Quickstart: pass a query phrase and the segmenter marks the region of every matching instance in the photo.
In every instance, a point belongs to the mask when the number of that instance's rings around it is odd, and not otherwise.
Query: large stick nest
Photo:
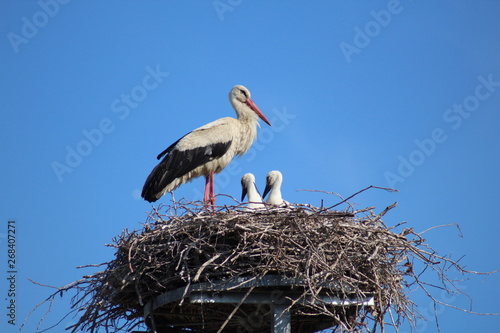
[[[428,285],[420,280],[420,274],[413,273],[416,266],[424,272],[429,267],[438,274],[442,286],[437,289],[455,293],[462,293],[445,274],[450,265],[462,273],[469,272],[450,259],[439,255],[426,244],[424,239],[408,227],[398,233],[393,230],[400,226],[387,227],[380,218],[397,204],[393,204],[377,215],[372,207],[356,211],[351,207],[343,211],[301,205],[282,209],[267,209],[260,211],[245,211],[241,206],[221,207],[215,212],[207,212],[201,204],[174,202],[172,206],[162,206],[151,213],[142,230],[130,232],[126,230],[108,246],[116,248],[115,259],[105,264],[105,269],[62,288],[48,299],[52,302],[55,295],[70,290],[78,291],[73,299],[73,310],[80,313],[80,320],[71,327],[72,331],[109,332],[127,331],[144,323],[144,310],[159,296],[169,291],[184,290],[181,297],[151,312],[145,323],[161,332],[174,331],[165,329],[176,328],[207,332],[220,330],[264,332],[269,331],[271,309],[249,308],[247,304],[193,304],[185,299],[189,288],[197,284],[211,285],[243,278],[263,279],[274,275],[300,282],[286,288],[242,288],[247,295],[258,292],[277,293],[286,299],[288,291],[292,290],[300,297],[289,300],[293,332],[309,332],[330,327],[333,331],[374,332],[388,324],[398,327],[405,320],[414,324],[418,314],[407,293],[415,284],[437,303],[441,303],[428,291]],[[373,296],[374,302],[370,305],[334,306],[323,301],[325,294],[341,300],[363,299]],[[260,325],[249,325],[252,315],[260,318]]]
[[[380,219],[388,209],[376,216],[370,209],[354,212],[342,212],[302,206],[285,209],[272,209],[256,212],[244,211],[237,207],[230,207],[210,213],[187,206],[177,206],[174,213],[172,207],[153,212],[150,222],[145,224],[143,230],[131,232],[124,231],[111,246],[116,247],[116,258],[107,264],[106,270],[86,278],[90,284],[85,293],[92,295],[79,322],[74,328],[87,328],[92,332],[99,327],[116,326],[119,319],[140,320],[146,304],[162,293],[196,283],[226,280],[237,277],[260,277],[276,275],[299,279],[305,283],[300,289],[304,297],[315,297],[325,291],[341,297],[374,295],[376,305],[367,307],[332,307],[318,302],[292,309],[296,315],[322,316],[321,321],[327,320],[342,330],[365,329],[369,317],[380,325],[389,307],[393,308],[398,316],[410,315],[412,304],[404,293],[403,277],[408,271],[409,256],[430,262],[417,246],[422,242],[420,236],[409,241],[405,235],[392,232]],[[193,309],[177,304],[164,312],[187,316],[193,315]],[[203,323],[203,331],[215,329],[222,323],[216,320],[214,328],[210,326],[214,318],[213,312]],[[325,287],[325,282],[333,282],[342,288]],[[195,325],[190,328],[195,330],[201,328]],[[230,327],[236,321],[225,323]],[[221,316],[227,318],[228,312]],[[305,316],[300,322],[306,322]]]

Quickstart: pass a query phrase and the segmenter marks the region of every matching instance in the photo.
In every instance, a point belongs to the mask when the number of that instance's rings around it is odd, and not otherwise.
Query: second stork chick
[[[248,197],[248,202],[247,206],[246,206],[248,210],[261,209],[265,208],[261,196],[259,193],[255,183],[255,177],[252,173],[247,173],[241,178],[242,192],[241,200],[242,202],[247,195]]]
[[[269,192],[269,196],[266,202],[268,204],[280,207],[286,207],[290,204],[287,201],[283,200],[281,192],[281,186],[283,179],[283,177],[280,171],[275,170],[269,172],[266,177],[266,186],[263,195],[264,199]]]

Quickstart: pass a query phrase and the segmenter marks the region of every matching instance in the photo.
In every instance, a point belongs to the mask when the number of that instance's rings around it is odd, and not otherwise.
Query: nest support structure
[[[243,277],[208,283],[201,283],[190,285],[187,289],[182,287],[165,293],[157,297],[146,305],[144,315],[147,323],[153,332],[178,332],[185,328],[195,331],[256,332],[272,332],[276,333],[295,332],[313,332],[339,325],[341,321],[353,321],[360,307],[375,305],[373,296],[358,297],[353,294],[346,296],[346,288],[342,288],[334,283],[324,283],[322,287],[329,291],[321,292],[314,297],[304,297],[306,284],[302,279],[288,278],[278,275],[267,275],[259,278],[251,277],[247,278]],[[312,304],[320,305],[327,308],[330,314],[326,315],[319,312],[314,314],[306,307]],[[337,294],[342,296],[333,296],[332,290],[337,290]],[[337,313],[337,318],[332,318],[332,313]]]

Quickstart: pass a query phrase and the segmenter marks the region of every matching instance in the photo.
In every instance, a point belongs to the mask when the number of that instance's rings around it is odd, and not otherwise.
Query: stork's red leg
[[[209,197],[210,195],[210,200],[212,208],[212,210],[215,210],[215,205],[216,199],[214,193],[214,172],[211,172],[210,175],[210,192]]]
[[[204,203],[208,203],[209,199],[210,185],[210,176],[207,176],[206,179],[204,195]]]

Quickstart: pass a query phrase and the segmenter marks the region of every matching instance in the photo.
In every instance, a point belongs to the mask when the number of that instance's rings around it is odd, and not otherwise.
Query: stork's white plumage
[[[243,202],[245,196],[248,196],[248,202],[247,206],[246,206],[248,210],[262,209],[265,207],[262,201],[262,198],[259,193],[255,183],[255,177],[252,173],[248,173],[243,175],[241,179],[242,191],[241,201]]]
[[[269,196],[265,203],[272,205],[281,207],[285,207],[289,205],[288,201],[283,200],[281,192],[281,186],[283,178],[280,171],[275,170],[269,172],[266,177],[266,186],[263,195],[264,198],[269,192]]]
[[[237,85],[230,91],[229,99],[237,115],[237,119],[229,117],[219,119],[196,129],[182,137],[157,156],[157,159],[164,158],[152,171],[146,180],[142,192],[142,197],[149,202],[154,202],[167,192],[171,192],[182,184],[200,176],[205,176],[206,180],[204,198],[204,202],[210,202],[213,208],[215,204],[214,185],[214,174],[220,172],[231,162],[234,157],[244,155],[255,140],[257,132],[258,118],[271,125],[268,120],[252,100],[248,89],[241,85]]]

